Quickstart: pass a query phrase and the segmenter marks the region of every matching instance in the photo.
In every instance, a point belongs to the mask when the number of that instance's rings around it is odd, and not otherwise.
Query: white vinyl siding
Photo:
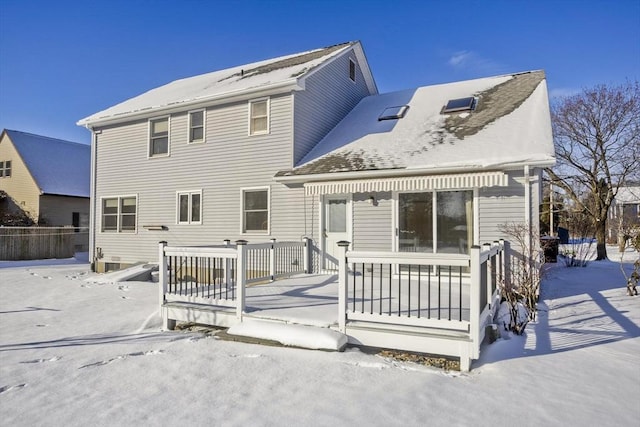
[[[264,98],[255,100],[249,101],[249,135],[269,134],[269,98]]]
[[[199,191],[181,192],[177,193],[177,219],[178,224],[201,224],[202,212],[202,190],[197,190]]]
[[[170,139],[169,135],[170,121],[169,117],[164,117],[160,118],[149,119],[149,157],[160,156],[167,156],[169,153],[169,149]]]
[[[137,196],[119,196],[117,197],[105,197],[101,199],[101,232],[135,232],[137,227]]]
[[[188,132],[188,143],[201,143],[205,141],[205,132],[206,114],[206,110],[202,109],[204,110],[190,111],[188,114],[189,119]]]
[[[252,243],[266,242],[272,236],[279,240],[300,241],[305,228],[304,188],[300,187],[292,188],[272,181],[277,171],[289,168],[292,164],[291,105],[291,94],[270,97],[270,133],[257,137],[247,136],[247,101],[240,101],[206,108],[205,144],[188,144],[188,111],[171,115],[169,134],[171,142],[171,156],[147,161],[148,127],[147,119],[101,128],[95,147],[97,151],[96,192],[98,201],[96,223],[100,231],[99,197],[123,194],[138,194],[138,234],[110,233],[97,233],[95,246],[101,248],[104,256],[101,262],[127,263],[140,262],[157,262],[157,243],[164,239],[170,244],[201,245],[219,245],[226,239],[232,240],[245,239]],[[242,233],[242,206],[241,189],[268,186],[270,191],[269,233]],[[202,205],[201,226],[177,225],[176,193],[202,189]],[[165,226],[165,231],[144,229],[144,226],[161,226]],[[307,207],[307,218],[312,214]]]
[[[356,66],[356,79],[355,83],[349,78],[348,69],[350,61],[355,60],[355,56],[343,55],[310,76],[305,81],[305,90],[292,93],[295,98],[294,107],[294,164],[298,163],[327,133],[355,107],[361,99],[371,94],[368,89],[360,67]]]

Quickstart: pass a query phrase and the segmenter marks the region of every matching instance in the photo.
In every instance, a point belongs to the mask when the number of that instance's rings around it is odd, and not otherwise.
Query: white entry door
[[[329,270],[338,270],[338,260],[339,248],[336,243],[342,240],[350,240],[349,210],[350,206],[349,200],[346,196],[336,197],[325,197],[324,202],[323,229],[324,269]]]

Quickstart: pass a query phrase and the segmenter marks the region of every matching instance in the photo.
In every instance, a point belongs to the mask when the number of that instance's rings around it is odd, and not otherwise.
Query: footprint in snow
[[[4,386],[0,387],[0,394],[16,389],[19,389],[23,388],[28,384],[24,383],[22,384],[20,384],[12,386]]]
[[[46,324],[37,324],[34,326],[39,327],[47,327],[50,325]]]
[[[54,357],[47,359],[37,359],[26,361],[21,362],[19,363],[26,364],[43,363],[48,362],[52,362],[60,360],[63,357],[55,356]]]
[[[30,275],[35,276],[40,276],[38,274],[34,272],[30,272]]]
[[[81,284],[80,287],[86,288],[90,289],[92,287],[90,286],[85,284]]]
[[[92,367],[103,366],[119,360],[124,360],[130,357],[157,355],[163,354],[165,352],[162,350],[150,350],[148,351],[131,353],[117,356],[111,359],[101,361],[81,366],[79,369],[87,368],[88,367]]]
[[[119,297],[122,299],[129,299],[131,298],[124,296]]]
[[[260,354],[243,354],[241,355],[231,354],[230,357],[235,358],[259,358],[264,356]]]
[[[127,292],[129,291],[129,287],[125,285],[122,285],[118,286],[118,289],[123,291]]]

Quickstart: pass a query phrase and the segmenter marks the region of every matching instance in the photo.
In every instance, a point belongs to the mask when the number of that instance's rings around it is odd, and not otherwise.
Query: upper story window
[[[195,111],[189,112],[189,128],[188,143],[197,143],[204,142],[205,134],[205,110]]]
[[[349,77],[354,83],[356,80],[356,64],[351,58],[349,61]]]
[[[242,233],[268,233],[269,229],[269,188],[262,188],[260,189],[246,189],[242,190]]]
[[[179,192],[177,196],[178,198],[177,205],[178,203],[178,224],[200,224],[202,211],[201,196],[202,195],[201,191],[195,191],[193,192]]]
[[[0,161],[0,178],[5,177],[10,177],[11,175],[11,167],[12,169],[11,163],[13,163],[9,160],[5,161]]]
[[[149,157],[168,155],[169,153],[169,117],[162,117],[164,118],[150,119],[149,122]]]
[[[269,98],[264,99],[249,101],[249,134],[252,135],[269,133]]]
[[[121,197],[102,198],[102,220],[101,231],[106,232],[136,232],[137,202],[137,196],[121,196]]]

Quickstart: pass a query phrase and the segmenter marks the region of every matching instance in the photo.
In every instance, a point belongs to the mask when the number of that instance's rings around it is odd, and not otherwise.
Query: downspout
[[[97,156],[97,151],[98,133],[87,125],[84,126],[91,131],[92,138],[91,145],[91,162],[90,185],[90,200],[89,227],[89,260],[94,272],[96,269],[95,261],[96,263],[95,238],[95,227],[96,223],[95,219],[96,211],[96,178]]]
[[[530,170],[529,165],[525,165],[524,168],[525,197],[525,224],[527,232],[525,238],[525,243],[527,247],[528,255],[530,260],[532,256],[532,245],[531,238],[532,234],[531,201],[531,183]]]

